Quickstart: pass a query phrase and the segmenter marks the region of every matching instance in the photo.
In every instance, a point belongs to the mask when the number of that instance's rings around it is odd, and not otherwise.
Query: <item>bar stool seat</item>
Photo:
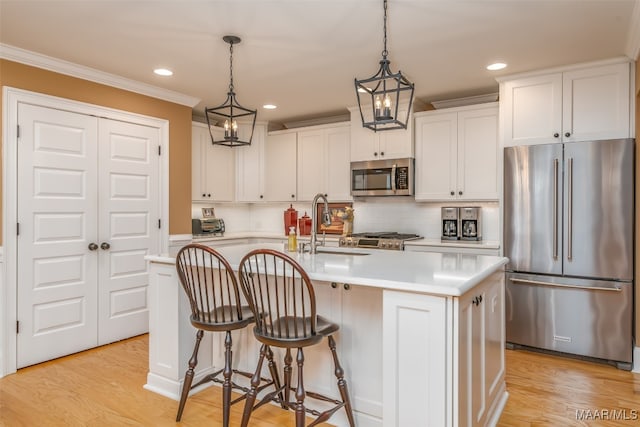
[[[291,257],[283,253],[268,249],[258,249],[248,253],[241,261],[238,273],[241,287],[256,320],[253,330],[255,338],[262,344],[256,370],[251,381],[251,389],[247,394],[241,426],[246,427],[253,412],[264,404],[272,401],[280,404],[283,408],[295,410],[296,427],[304,427],[307,413],[317,416],[309,427],[326,421],[338,410],[344,408],[351,427],[356,426],[343,369],[340,365],[333,336],[339,329],[339,325],[317,314],[314,288],[310,279],[302,267]],[[334,364],[334,372],[341,399],[339,400],[314,392],[305,390],[303,377],[304,357],[303,348],[319,344],[326,336]],[[260,374],[265,357],[269,356],[270,347],[284,348],[284,383],[273,392],[267,394],[256,404],[256,399],[259,392]],[[305,404],[305,397],[316,399],[333,404],[330,408],[322,412],[308,408]],[[297,348],[296,362],[297,368],[297,385],[292,388],[292,348]],[[293,391],[295,400],[291,400],[291,391]]]
[[[249,389],[236,383],[232,379],[233,373],[253,380],[255,375],[232,368],[232,338],[231,331],[242,329],[255,322],[255,317],[249,306],[242,300],[237,279],[227,260],[216,250],[200,244],[190,244],[183,247],[176,256],[176,267],[181,284],[188,298],[191,310],[190,322],[197,331],[194,348],[184,380],[176,420],[180,422],[190,390],[209,381],[222,384],[223,400],[223,427],[229,427],[230,406],[244,400]],[[205,331],[210,332],[225,332],[225,364],[223,368],[206,376],[192,386],[199,348]],[[280,388],[280,384],[270,348],[266,348],[266,354],[272,379],[259,378],[259,391],[272,385],[276,388]],[[231,401],[232,389],[242,392],[241,396]],[[223,378],[219,378],[221,373]]]

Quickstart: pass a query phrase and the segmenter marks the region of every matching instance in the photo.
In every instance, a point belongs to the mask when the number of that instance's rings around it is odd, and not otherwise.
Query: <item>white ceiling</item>
[[[229,51],[221,36],[228,34],[241,36],[242,42],[234,47],[234,82],[238,100],[244,106],[258,109],[258,120],[283,122],[343,114],[347,107],[355,105],[354,77],[367,78],[377,71],[382,49],[382,0],[112,0],[108,1],[0,0],[0,43],[56,58],[201,99],[193,110],[200,114],[205,106],[217,106],[225,100],[229,82]],[[392,71],[402,70],[415,84],[417,97],[424,102],[496,92],[498,76],[563,65],[622,56],[636,57],[638,8],[636,0],[388,0],[388,48]],[[509,68],[498,72],[488,72],[484,66],[498,60],[508,62]],[[173,69],[173,77],[156,77],[151,70],[160,66]],[[266,103],[276,104],[279,108],[268,112],[260,107]]]

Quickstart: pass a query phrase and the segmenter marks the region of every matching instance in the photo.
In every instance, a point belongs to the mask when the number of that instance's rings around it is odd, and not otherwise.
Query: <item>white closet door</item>
[[[117,121],[102,119],[99,123],[99,157],[100,161],[99,180],[99,243],[100,247],[99,284],[99,345],[148,332],[148,274],[145,256],[159,251],[158,225],[159,211],[159,129]]]
[[[17,243],[17,308],[19,327],[17,338],[17,368],[22,367],[97,346],[97,275],[98,251],[88,250],[89,243],[97,242],[97,121],[95,117],[24,104],[18,104],[18,119],[20,134],[18,141],[18,197],[17,216],[20,227]]]

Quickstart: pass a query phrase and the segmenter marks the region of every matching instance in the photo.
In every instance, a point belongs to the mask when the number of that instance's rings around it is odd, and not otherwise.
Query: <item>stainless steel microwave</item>
[[[402,159],[378,160],[371,161],[351,162],[351,196],[389,196],[414,195],[414,158],[404,158]]]

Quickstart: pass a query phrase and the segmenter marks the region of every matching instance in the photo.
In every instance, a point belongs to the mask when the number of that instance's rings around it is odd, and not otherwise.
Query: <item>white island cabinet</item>
[[[383,251],[339,248],[336,253],[292,254],[314,281],[318,312],[340,325],[336,339],[358,426],[364,427],[445,426],[483,426],[497,423],[507,398],[504,376],[504,267],[507,258],[466,254]],[[174,256],[147,256],[150,263],[150,312],[149,371],[145,388],[178,401],[182,379],[193,347],[195,332],[189,322],[189,307],[177,278]],[[339,397],[335,381],[331,357],[324,344],[305,349],[305,387]],[[250,328],[234,332],[234,367],[252,370],[257,360],[259,346]],[[222,366],[221,337],[205,334],[196,371],[196,380]],[[244,254],[255,248],[283,249],[281,244],[260,243],[218,248],[235,270]],[[338,426],[348,425],[342,411],[338,411],[329,422]]]

